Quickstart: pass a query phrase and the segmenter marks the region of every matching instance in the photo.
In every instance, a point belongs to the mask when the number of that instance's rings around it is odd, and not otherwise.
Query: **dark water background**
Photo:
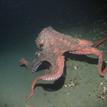
[[[34,42],[36,38],[38,33],[45,27],[50,26],[50,25],[62,32],[64,32],[68,34],[73,34],[78,37],[83,37],[91,39],[91,40],[99,38],[100,34],[103,33],[107,32],[107,1],[105,0],[1,0],[0,3],[0,107],[29,107],[31,106],[25,104],[24,99],[24,98],[28,93],[30,85],[32,80],[35,76],[30,73],[29,70],[26,70],[19,67],[18,62],[21,57],[26,57],[31,60],[34,56],[36,49]],[[38,102],[37,105],[39,107],[81,107],[79,106],[86,107],[106,107],[107,105],[101,101],[98,103],[95,99],[93,102],[92,106],[89,106],[92,100],[89,97],[86,101],[84,100],[86,95],[84,93],[81,99],[77,104],[76,99],[81,96],[83,91],[80,90],[83,88],[80,88],[79,94],[73,94],[70,96],[66,96],[65,100],[61,93],[67,92],[66,89],[59,90],[59,92],[58,91],[50,93],[51,92],[46,92],[46,93],[41,89],[42,88],[38,89],[36,94],[33,100],[33,103]],[[84,71],[86,70],[86,65],[84,69],[84,64],[85,63],[81,64],[78,62],[72,62],[75,63],[79,63],[81,67],[79,68]],[[107,44],[104,44],[105,47],[101,47],[102,51],[103,49],[105,53],[107,53],[106,48],[107,50]],[[96,76],[96,72],[95,75],[93,73],[93,78],[99,78],[101,77]],[[87,63],[87,67],[93,67],[95,66],[91,64],[88,66],[88,64]],[[87,86],[86,90],[90,89],[91,83],[89,87]],[[68,65],[68,71],[70,71],[70,67]],[[57,97],[58,98],[54,97],[59,93]],[[93,71],[97,69],[93,68]],[[86,91],[90,93],[90,90]],[[74,91],[74,93],[77,93],[77,91]],[[100,79],[98,79],[99,83]],[[71,96],[72,98],[70,101]],[[84,83],[83,86],[84,88]]]

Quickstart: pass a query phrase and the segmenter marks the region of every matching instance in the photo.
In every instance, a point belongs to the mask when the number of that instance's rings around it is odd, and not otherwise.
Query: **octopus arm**
[[[62,75],[63,74],[64,64],[64,56],[58,56],[56,60],[56,62],[54,66],[52,66],[53,70],[52,72],[38,77],[32,81],[32,83],[30,93],[28,97],[27,96],[27,100],[31,98],[34,94],[35,89],[36,87],[37,81],[41,80],[50,81],[59,79]]]

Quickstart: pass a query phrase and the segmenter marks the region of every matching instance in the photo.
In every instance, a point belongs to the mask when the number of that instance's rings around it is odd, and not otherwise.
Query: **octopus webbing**
[[[50,26],[45,28],[38,34],[38,36],[35,41],[36,45],[39,50],[37,54],[37,58],[30,64],[26,59],[22,58],[20,61],[20,65],[31,69],[33,73],[34,72],[35,72],[41,64],[45,61],[49,62],[51,66],[51,70],[53,70],[49,73],[45,73],[44,75],[38,77],[32,81],[31,89],[30,94],[27,99],[28,99],[34,95],[34,92],[36,87],[37,81],[41,80],[48,81],[53,81],[58,79],[62,76],[64,67],[65,56],[64,53],[69,53],[81,55],[91,55],[91,54],[95,55],[98,59],[98,71],[100,76],[104,76],[107,71],[107,68],[104,68],[103,65],[103,55],[102,51],[99,50],[95,47],[100,44],[104,41],[107,40],[107,37],[100,40],[94,43],[91,41],[83,39],[75,38],[69,35],[61,33],[57,31],[51,27]],[[48,68],[47,70],[49,70]]]

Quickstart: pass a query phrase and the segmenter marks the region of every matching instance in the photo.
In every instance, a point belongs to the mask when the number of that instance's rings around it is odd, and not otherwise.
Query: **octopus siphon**
[[[49,62],[50,66],[51,64],[51,70],[53,70],[49,73],[45,73],[44,75],[38,77],[32,81],[32,83],[30,93],[27,99],[31,98],[34,94],[37,82],[37,81],[41,80],[48,81],[53,81],[57,80],[62,76],[64,67],[65,57],[64,53],[66,52],[68,53],[82,55],[91,55],[91,54],[95,55],[98,59],[98,72],[101,77],[102,77],[106,74],[107,70],[107,68],[102,66],[104,61],[103,58],[103,52],[97,49],[96,47],[104,41],[107,40],[107,37],[104,37],[96,42],[94,42],[87,40],[83,39],[75,38],[69,35],[61,33],[57,31],[53,28],[50,26],[45,28],[38,34],[38,36],[35,41],[35,43],[37,47],[40,51],[38,51],[37,56],[37,57],[31,64],[24,58],[23,58],[19,61],[20,65],[31,69],[33,73],[34,72],[35,72],[41,64],[45,61]],[[47,70],[49,70],[48,68]]]

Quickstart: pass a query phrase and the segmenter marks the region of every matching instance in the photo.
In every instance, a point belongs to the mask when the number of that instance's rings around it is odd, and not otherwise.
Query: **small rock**
[[[74,69],[77,70],[79,68],[76,66],[74,66]]]
[[[67,86],[68,88],[67,84],[64,84],[65,89]]]

